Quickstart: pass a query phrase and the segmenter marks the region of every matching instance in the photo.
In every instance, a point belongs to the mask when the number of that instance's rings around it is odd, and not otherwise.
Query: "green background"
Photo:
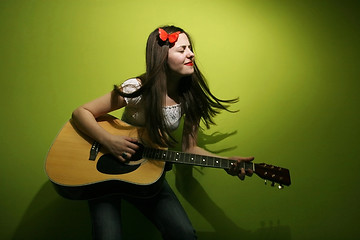
[[[282,190],[265,185],[256,175],[242,182],[221,170],[206,168],[177,167],[167,177],[187,211],[201,239],[356,239],[359,235],[360,200],[359,195],[359,86],[359,28],[358,5],[345,1],[232,1],[228,0],[158,1],[134,0],[130,1],[58,0],[46,1],[0,0],[0,17],[1,136],[0,213],[0,239],[90,239],[90,222],[86,202],[65,200],[55,193],[43,170],[46,154],[55,136],[77,106],[110,91],[113,84],[142,73],[145,68],[144,54],[147,36],[155,28],[164,24],[179,25],[189,32],[194,40],[197,60],[213,91],[220,98],[240,97],[240,101],[231,108],[241,110],[234,114],[224,112],[215,119],[218,125],[200,134],[200,145],[224,156],[255,156],[255,162],[264,162],[290,168],[293,185]],[[124,203],[124,233],[127,239],[160,239],[156,229],[131,206]]]

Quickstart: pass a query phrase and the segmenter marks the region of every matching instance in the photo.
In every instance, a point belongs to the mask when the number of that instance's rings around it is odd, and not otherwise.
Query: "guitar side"
[[[106,194],[117,193],[128,195],[141,197],[145,197],[157,191],[163,177],[165,162],[159,161],[141,159],[136,167],[127,172],[119,174],[115,173],[105,173],[98,170],[99,159],[106,157],[110,155],[105,149],[100,149],[94,160],[89,160],[90,151],[94,141],[90,138],[79,131],[70,119],[64,126],[53,143],[47,155],[45,167],[45,170],[49,178],[54,184],[59,194],[67,198],[74,199],[88,199]],[[112,134],[127,136],[138,139],[146,139],[140,128],[129,125],[114,117],[107,115],[97,119],[99,125]]]

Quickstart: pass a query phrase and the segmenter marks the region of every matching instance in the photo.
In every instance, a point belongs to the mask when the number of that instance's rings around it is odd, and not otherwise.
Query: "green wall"
[[[200,135],[200,145],[225,156],[237,155],[256,157],[255,162],[265,162],[290,168],[293,185],[281,191],[265,185],[256,175],[243,182],[229,176],[222,170],[199,168],[178,167],[167,176],[191,218],[201,239],[353,239],[360,234],[358,223],[360,215],[359,188],[358,184],[360,159],[357,150],[359,143],[359,21],[357,5],[346,1],[238,1],[234,0],[162,1],[134,0],[130,1],[60,0],[45,1],[1,0],[0,5],[0,18],[1,138],[0,213],[0,239],[90,239],[90,225],[86,202],[65,200],[55,193],[44,171],[44,160],[52,141],[75,107],[111,90],[113,84],[144,72],[144,55],[146,38],[153,29],[162,24],[176,24],[190,32],[195,42],[197,59],[215,94],[223,98],[240,97],[240,101],[231,108],[240,110],[237,114],[223,113],[215,119],[218,125]],[[157,231],[130,205],[124,204],[125,235],[130,239],[159,239]]]

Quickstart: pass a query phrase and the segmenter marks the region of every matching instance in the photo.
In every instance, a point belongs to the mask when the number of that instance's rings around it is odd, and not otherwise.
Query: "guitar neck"
[[[143,156],[150,159],[158,160],[167,162],[184,164],[191,165],[199,166],[217,168],[228,169],[237,161],[235,160],[227,159],[209,156],[194,154],[176,151],[168,150],[156,149],[152,148],[144,147]],[[241,162],[241,167],[247,169],[255,170],[255,165],[251,162]]]

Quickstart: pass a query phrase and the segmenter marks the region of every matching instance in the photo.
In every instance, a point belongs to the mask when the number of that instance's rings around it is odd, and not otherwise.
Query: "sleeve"
[[[134,78],[126,80],[124,83],[121,84],[122,90],[125,93],[132,93],[134,92],[141,87],[141,85],[140,81],[135,78]],[[141,100],[141,96],[137,96],[139,97],[132,98],[124,97],[125,100],[127,104],[137,104]]]

